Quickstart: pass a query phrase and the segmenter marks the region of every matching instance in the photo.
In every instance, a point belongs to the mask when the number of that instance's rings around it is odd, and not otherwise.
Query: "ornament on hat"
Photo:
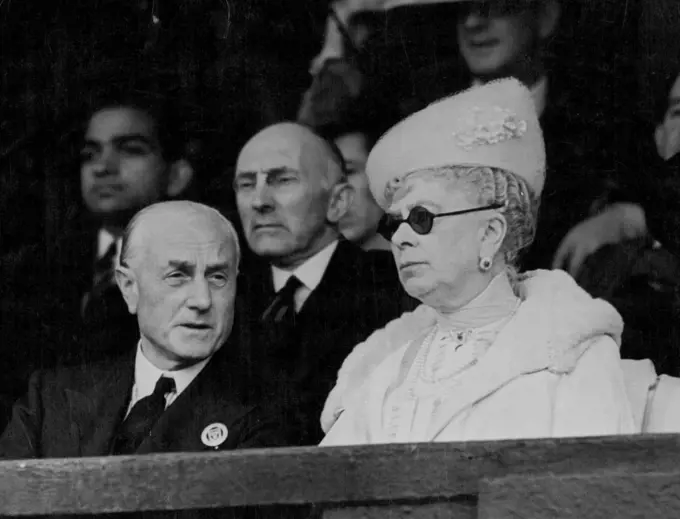
[[[462,118],[459,129],[453,132],[454,142],[466,150],[470,150],[473,146],[490,145],[514,138],[521,138],[527,131],[527,120],[520,119],[511,111],[495,105],[487,108],[473,107],[468,116]]]
[[[471,88],[433,103],[400,122],[388,131],[373,148],[368,158],[366,172],[372,194],[382,208],[387,209],[390,202],[390,194],[411,173],[453,166],[487,167],[505,170],[523,178],[536,197],[541,195],[545,179],[545,146],[536,108],[530,91],[515,78],[507,78]]]

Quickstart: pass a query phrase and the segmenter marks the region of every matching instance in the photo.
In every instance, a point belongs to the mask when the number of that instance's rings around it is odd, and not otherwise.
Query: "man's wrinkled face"
[[[457,25],[457,37],[461,53],[471,73],[476,76],[493,78],[511,75],[514,68],[531,54],[537,37],[537,19],[536,8],[530,0],[491,0],[483,2],[466,2],[462,4]]]
[[[234,183],[239,214],[248,244],[257,255],[273,259],[282,259],[294,257],[312,249],[326,230],[328,212],[331,196],[323,168],[328,168],[328,163],[315,143],[307,141],[295,132],[274,132],[258,135],[244,147],[238,160]]]
[[[227,339],[232,329],[236,289],[237,267],[237,253],[233,241],[216,222],[203,218],[193,218],[190,214],[186,219],[171,222],[150,233],[141,246],[144,250],[135,268],[136,292],[136,304],[133,309],[137,315],[144,346],[151,348],[153,357],[176,365],[189,365],[207,358],[218,350]]]
[[[151,118],[142,112],[132,108],[119,107],[103,109],[95,113],[89,121],[81,154],[81,191],[85,204],[93,213],[104,216],[133,212],[161,199],[164,194],[168,165],[162,156],[160,145]]]

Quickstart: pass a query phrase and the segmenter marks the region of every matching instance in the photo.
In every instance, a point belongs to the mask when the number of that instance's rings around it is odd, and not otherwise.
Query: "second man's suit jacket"
[[[334,385],[339,368],[354,346],[365,339],[373,332],[415,305],[404,292],[399,281],[393,258],[386,254],[367,253],[345,240],[341,240],[332,256],[319,285],[311,293],[296,316],[295,328],[292,334],[272,339],[260,321],[260,317],[275,296],[270,265],[263,263],[255,268],[251,267],[239,282],[238,326],[244,339],[238,342],[246,347],[241,351],[242,363],[246,365],[250,399],[276,402],[279,406],[280,420],[291,430],[298,430],[295,445],[316,445],[324,437],[320,425],[320,416],[326,397]]]

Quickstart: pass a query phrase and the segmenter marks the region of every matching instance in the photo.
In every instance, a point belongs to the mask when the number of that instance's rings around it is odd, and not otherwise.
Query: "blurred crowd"
[[[582,69],[572,67],[559,36],[571,30],[565,0],[337,0],[329,5],[324,36],[309,64],[307,88],[299,89],[295,120],[278,120],[275,108],[244,125],[250,134],[222,140],[230,150],[239,141],[230,164],[211,158],[178,99],[159,80],[83,93],[88,109],[79,122],[80,213],[72,215],[50,245],[37,241],[4,250],[0,259],[2,312],[0,426],[10,424],[0,442],[0,457],[40,457],[245,447],[429,440],[444,407],[478,406],[479,401],[448,403],[441,396],[416,398],[419,377],[407,368],[412,361],[443,389],[451,376],[482,400],[499,387],[508,387],[505,396],[441,427],[447,440],[629,433],[640,429],[624,396],[626,371],[619,359],[644,362],[652,384],[680,375],[680,240],[675,223],[680,224],[680,76],[669,79],[654,127],[636,115],[624,79],[601,73],[597,61]],[[285,83],[286,66],[258,69],[240,103],[258,103],[257,78],[270,75]],[[138,439],[125,427],[139,416],[153,421]],[[541,406],[552,409],[553,430],[534,418]],[[541,369],[557,378],[508,383]],[[501,381],[491,366],[514,364],[523,364]],[[523,420],[503,409],[524,401]],[[507,318],[514,328],[514,342],[501,339]],[[473,385],[464,373],[473,372],[490,386]],[[441,184],[417,176],[422,171],[434,171]],[[538,393],[554,395],[554,402],[532,401]],[[460,192],[478,193],[473,205]],[[206,181],[196,173],[211,168]],[[489,415],[505,419],[489,425]]]

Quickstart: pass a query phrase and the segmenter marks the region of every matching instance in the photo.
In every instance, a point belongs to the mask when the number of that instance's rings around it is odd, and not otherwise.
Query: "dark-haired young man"
[[[0,387],[0,393],[16,396],[22,393],[29,375],[34,369],[108,359],[117,356],[137,334],[134,318],[128,313],[114,280],[114,269],[120,250],[120,239],[126,224],[137,211],[157,201],[182,197],[193,181],[193,168],[183,156],[184,142],[178,131],[181,126],[173,115],[168,102],[144,96],[122,96],[105,100],[93,109],[85,127],[80,159],[80,185],[85,212],[59,237],[55,251],[43,246],[24,250],[19,258],[0,260],[3,277],[3,337],[1,357],[8,375]]]

